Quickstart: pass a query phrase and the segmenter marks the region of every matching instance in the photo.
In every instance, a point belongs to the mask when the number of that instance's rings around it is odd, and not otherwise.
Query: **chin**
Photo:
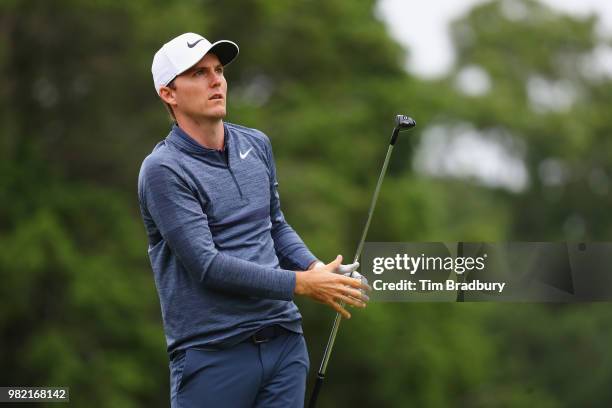
[[[224,109],[222,110],[218,110],[210,112],[210,111],[203,114],[203,116],[212,119],[221,119],[225,118],[226,114],[226,110]]]

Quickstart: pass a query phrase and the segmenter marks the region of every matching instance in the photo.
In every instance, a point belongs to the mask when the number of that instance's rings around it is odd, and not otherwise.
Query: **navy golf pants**
[[[248,340],[226,349],[191,348],[172,359],[170,366],[171,408],[196,408],[213,407],[217,408],[268,407],[281,407],[286,408],[303,407],[307,373],[309,369],[309,359],[304,338],[301,334],[287,332],[262,343],[257,344]]]

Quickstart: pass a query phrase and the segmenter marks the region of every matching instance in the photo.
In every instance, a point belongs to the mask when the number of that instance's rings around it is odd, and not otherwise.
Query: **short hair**
[[[171,105],[166,102],[162,100],[170,116],[170,120],[174,122],[176,122],[176,118]],[[174,90],[176,90],[175,78],[171,80],[166,86]]]

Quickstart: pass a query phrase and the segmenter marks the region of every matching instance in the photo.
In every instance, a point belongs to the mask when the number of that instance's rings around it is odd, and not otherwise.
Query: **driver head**
[[[396,128],[401,129],[408,129],[412,128],[416,126],[416,124],[415,120],[405,115],[397,115],[396,118]]]

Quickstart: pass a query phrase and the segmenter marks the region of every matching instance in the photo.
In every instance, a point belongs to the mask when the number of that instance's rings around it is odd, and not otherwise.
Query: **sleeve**
[[[246,295],[290,301],[293,297],[295,285],[295,272],[287,270],[269,268],[234,257],[219,253],[214,244],[206,215],[194,192],[173,166],[161,163],[150,163],[143,168],[141,199],[160,233],[178,259],[196,281],[208,288]]]
[[[267,161],[270,171],[270,214],[272,226],[271,233],[275,246],[275,250],[282,268],[305,271],[311,263],[317,260],[292,227],[287,223],[281,210],[280,199],[278,191],[278,184],[276,176],[276,169],[271,146],[269,140],[266,136],[266,149]]]

